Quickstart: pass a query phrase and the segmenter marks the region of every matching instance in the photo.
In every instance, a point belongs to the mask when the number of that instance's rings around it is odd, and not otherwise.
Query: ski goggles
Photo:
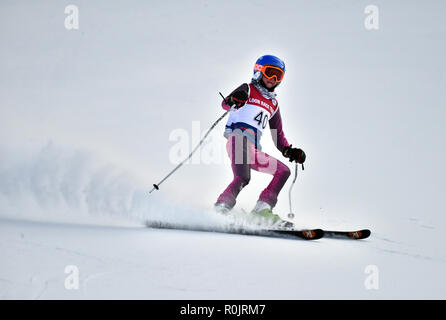
[[[267,66],[256,64],[254,68],[255,71],[259,71],[268,79],[276,78],[276,82],[280,82],[283,80],[284,76],[284,72],[283,70],[279,68],[274,66],[270,66],[266,65]]]

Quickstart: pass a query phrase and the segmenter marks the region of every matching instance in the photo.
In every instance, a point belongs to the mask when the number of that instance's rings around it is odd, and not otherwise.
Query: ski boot
[[[222,202],[218,202],[214,204],[214,209],[216,213],[224,215],[228,215],[232,208],[229,207],[229,206]]]
[[[287,228],[291,228],[294,226],[293,223],[283,220],[277,215],[272,212],[272,207],[268,203],[258,200],[255,207],[252,211],[251,214],[253,218],[253,222],[260,225],[265,225],[269,227]]]

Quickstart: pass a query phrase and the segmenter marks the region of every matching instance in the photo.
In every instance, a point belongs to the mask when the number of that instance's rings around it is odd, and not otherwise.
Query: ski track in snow
[[[68,176],[60,169],[40,174],[30,183],[26,174],[20,174],[24,166],[3,171],[3,177],[15,176],[14,186],[0,183],[4,191],[2,201],[7,215],[0,218],[0,255],[9,258],[0,268],[0,296],[5,299],[15,298],[40,299],[141,298],[145,299],[220,298],[330,298],[417,297],[417,294],[402,294],[398,286],[380,290],[374,295],[364,288],[364,268],[371,263],[382,267],[383,278],[387,270],[403,286],[411,288],[408,292],[420,292],[420,288],[440,286],[432,283],[434,279],[420,279],[409,285],[403,282],[423,269],[436,271],[445,267],[444,253],[433,250],[411,236],[411,232],[425,238],[434,229],[424,227],[430,224],[414,218],[390,223],[410,232],[393,233],[372,229],[372,235],[369,239],[357,241],[334,239],[321,239],[311,243],[286,239],[264,239],[260,237],[202,232],[150,229],[143,226],[145,219],[203,227],[223,227],[230,224],[234,218],[217,215],[211,211],[170,203],[161,197],[150,198],[131,182],[135,179],[111,166],[92,165],[85,162],[77,173],[85,179],[77,179],[74,185],[62,177]],[[76,162],[83,157],[51,145],[33,160],[47,164],[38,166],[63,168],[54,159]],[[64,266],[73,264],[80,267],[79,290],[64,289]],[[355,224],[347,219],[331,218],[319,226],[316,221],[307,227],[320,227],[335,230],[339,226]],[[292,289],[311,282],[319,284],[305,293]],[[15,207],[10,204],[18,188],[24,202]],[[290,282],[275,277],[276,272],[292,274]],[[243,209],[236,209],[236,221],[243,223]],[[73,192],[70,197],[57,195],[59,188]],[[96,180],[98,171],[109,178]],[[432,298],[442,293],[441,289],[432,291]],[[48,154],[63,155],[58,157],[41,157]],[[112,181],[116,188],[109,186],[106,181]],[[334,272],[336,279],[343,279],[342,283],[330,276]],[[31,160],[28,167],[37,167]],[[313,220],[307,217],[304,224]],[[32,186],[42,186],[45,180],[46,188]]]
[[[59,223],[33,222],[1,218],[0,254],[21,265],[14,278],[23,280],[11,280],[8,276],[12,269],[1,266],[0,279],[4,288],[0,291],[3,298],[21,297],[29,299],[66,298],[77,298],[82,299],[120,297],[135,298],[205,298],[210,296],[214,298],[227,298],[235,294],[232,287],[208,285],[219,277],[235,277],[233,264],[242,270],[247,267],[252,268],[252,261],[259,260],[254,265],[260,270],[256,272],[265,276],[266,283],[252,281],[250,274],[245,271],[238,275],[240,292],[237,297],[255,296],[264,298],[279,297],[286,298],[330,297],[334,295],[333,278],[325,276],[336,269],[356,271],[357,275],[351,279],[339,271],[334,273],[346,281],[345,286],[349,290],[337,292],[335,296],[342,298],[371,298],[370,292],[364,289],[361,278],[362,269],[373,260],[377,265],[402,264],[407,268],[417,270],[422,266],[435,269],[446,266],[444,258],[420,254],[416,246],[400,241],[392,240],[385,236],[372,234],[371,238],[359,241],[331,239],[323,239],[311,242],[282,239],[263,239],[259,237],[188,231],[151,229],[143,227],[124,227]],[[279,266],[270,259],[286,260],[287,269],[293,266],[299,274],[291,276],[293,286],[305,281],[317,281],[324,273],[326,284],[319,283],[315,289],[301,294],[290,288],[280,293],[277,288],[266,292],[273,278],[287,288],[286,282],[268,276],[268,270]],[[69,291],[63,288],[65,276],[62,269],[65,264],[76,264],[80,267],[79,291]],[[234,257],[228,255],[223,266],[214,274],[215,263],[208,267],[203,252],[218,260],[227,255],[220,254],[216,248],[231,251]],[[325,256],[321,261],[335,259],[334,265],[316,266],[304,263],[304,269],[300,256],[311,262]],[[33,260],[37,256],[50,260],[49,265],[39,267]],[[130,283],[135,292],[124,294],[118,290]],[[397,293],[384,289],[379,297],[393,297]],[[158,238],[160,243],[169,242],[158,251],[154,243]],[[320,294],[319,289],[327,285],[329,289],[326,294]],[[316,269],[314,273],[304,271],[307,267]],[[342,263],[342,259],[350,260],[348,267]],[[120,238],[118,242],[108,243],[114,237]],[[359,260],[351,260],[351,254],[359,256]],[[23,258],[30,265],[26,266],[20,262]],[[257,242],[262,249],[253,255],[258,249]],[[403,274],[410,274],[411,270],[405,270]],[[205,278],[210,283],[202,284]],[[259,295],[260,290],[265,293]]]

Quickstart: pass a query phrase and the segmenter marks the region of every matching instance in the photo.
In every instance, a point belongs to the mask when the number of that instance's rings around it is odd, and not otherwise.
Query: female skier
[[[225,131],[224,136],[228,139],[226,147],[231,163],[234,179],[218,198],[215,204],[215,210],[220,213],[227,213],[235,206],[238,193],[250,182],[250,169],[274,175],[272,181],[262,192],[251,214],[271,225],[289,226],[293,224],[282,220],[278,215],[274,214],[272,210],[276,204],[278,195],[290,175],[290,169],[279,160],[261,151],[260,139],[263,131],[269,122],[270,128],[274,143],[278,149],[290,162],[295,161],[301,164],[305,162],[306,155],[303,150],[291,146],[286,139],[282,127],[282,122],[278,104],[274,90],[283,80],[285,72],[285,63],[280,59],[271,55],[264,55],[257,60],[254,67],[254,73],[250,84],[244,83],[232,92],[222,103],[222,108],[227,110],[232,107]]]

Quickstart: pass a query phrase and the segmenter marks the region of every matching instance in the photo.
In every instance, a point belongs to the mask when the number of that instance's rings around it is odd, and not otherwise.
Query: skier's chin
[[[271,89],[275,87],[276,86],[276,82],[272,81],[264,81],[265,86],[269,89]]]

